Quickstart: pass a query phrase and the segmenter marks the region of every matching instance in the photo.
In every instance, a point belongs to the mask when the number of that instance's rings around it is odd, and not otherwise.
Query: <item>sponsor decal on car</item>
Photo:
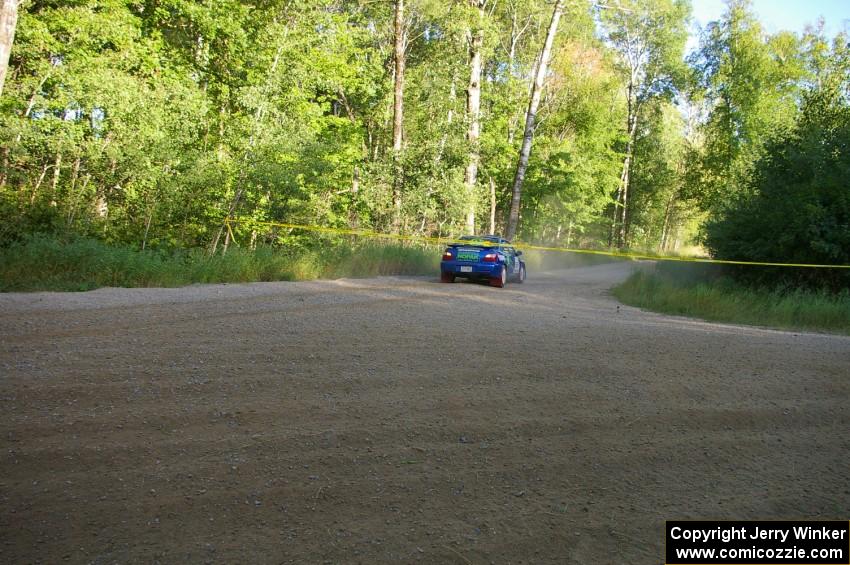
[[[457,260],[462,261],[478,261],[479,255],[479,250],[475,249],[464,249],[462,248],[458,250],[457,256]]]

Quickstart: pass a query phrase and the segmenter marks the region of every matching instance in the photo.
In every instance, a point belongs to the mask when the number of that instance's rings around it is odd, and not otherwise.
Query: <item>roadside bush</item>
[[[846,290],[836,293],[821,289],[817,290],[773,286],[755,287],[744,285],[724,273],[724,269],[714,265],[678,265],[671,268],[665,265],[654,271],[644,270],[638,271],[611,292],[626,304],[662,313],[695,317],[711,321],[735,323],[778,328],[821,331],[850,334],[850,291]]]
[[[848,265],[850,261],[850,191],[846,180],[850,177],[850,107],[835,93],[828,90],[811,95],[806,101],[800,121],[794,131],[785,137],[768,144],[765,156],[757,163],[752,193],[741,198],[727,210],[723,217],[708,224],[706,244],[714,256],[724,259],[767,262],[808,263]],[[773,283],[825,287],[837,290],[850,287],[850,269],[769,268],[765,269],[742,268],[729,271],[737,278],[761,284]]]

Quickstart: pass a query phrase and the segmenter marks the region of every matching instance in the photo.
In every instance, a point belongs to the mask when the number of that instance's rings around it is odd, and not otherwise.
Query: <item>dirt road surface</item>
[[[199,286],[177,289],[104,289],[80,294],[9,294],[0,296],[0,563],[147,563],[661,563],[665,519],[848,519],[850,496],[850,338],[730,326],[658,315],[618,305],[606,290],[629,273],[628,264],[608,265],[532,274],[527,284],[497,289],[478,284],[441,284],[430,277]]]

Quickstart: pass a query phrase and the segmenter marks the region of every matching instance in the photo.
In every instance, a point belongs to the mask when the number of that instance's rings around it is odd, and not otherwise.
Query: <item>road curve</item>
[[[630,263],[612,264],[531,274],[526,284],[497,289],[475,283],[440,284],[436,278],[381,277],[376,279],[196,286],[177,289],[105,289],[79,294],[44,293],[0,295],[0,562],[184,562],[661,563],[664,519],[846,519],[850,501],[850,338],[742,327],[660,315],[617,304],[607,290],[632,270]]]

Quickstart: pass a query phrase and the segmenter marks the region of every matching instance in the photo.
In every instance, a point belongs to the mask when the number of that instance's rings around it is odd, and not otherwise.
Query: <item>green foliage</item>
[[[391,163],[393,3],[273,0],[251,5],[234,0],[220,2],[81,0],[70,3],[36,2],[22,10],[5,97],[0,108],[2,163],[0,183],[8,229],[1,242],[39,231],[73,232],[138,247],[199,246],[216,242],[224,216],[385,230],[392,224],[391,189],[397,169],[401,172],[403,230],[428,234],[458,233],[468,198],[462,181],[470,147],[466,139],[465,92],[469,76],[467,35],[471,26],[482,26],[484,66],[480,185],[475,194],[478,225],[488,226],[491,183],[495,190],[497,232],[507,211],[532,72],[551,10],[545,0],[522,0],[493,4],[483,18],[465,2],[407,1],[404,142],[399,169]],[[525,238],[599,244],[622,150],[623,78],[610,46],[600,40],[591,3],[571,2],[556,43],[551,76],[538,122],[523,228]],[[656,37],[676,35],[680,28],[656,18],[653,22],[667,30]],[[666,7],[681,5],[659,0]]]
[[[470,156],[465,99],[470,74],[468,34],[483,29],[480,170],[474,192],[477,225],[489,230],[492,186],[496,208],[494,231],[500,232],[507,212],[533,72],[551,14],[549,0],[492,1],[483,15],[466,1],[407,0],[405,14],[406,62],[402,149],[395,167],[392,147],[394,3],[353,0],[286,0],[197,2],[188,0],[78,0],[23,3],[0,111],[0,245],[9,246],[35,233],[76,234],[130,249],[191,249],[222,244],[224,217],[383,230],[393,228],[392,186],[401,186],[401,231],[444,236],[460,233],[469,201],[462,177]],[[673,253],[689,242],[702,219],[710,216],[714,252],[739,256],[838,257],[846,244],[837,171],[815,171],[816,163],[835,158],[816,144],[818,127],[831,128],[804,96],[830,87],[846,106],[847,39],[829,45],[819,32],[766,35],[745,0],[732,1],[725,16],[707,27],[698,52],[688,62],[682,57],[689,6],[684,0],[625,0],[610,6],[582,0],[566,4],[537,118],[521,213],[520,239],[554,244],[602,247],[612,244],[614,203],[627,161],[631,164],[626,229],[630,246]],[[236,238],[306,254],[336,243],[239,227]],[[782,225],[784,213],[796,226],[764,247],[760,242]],[[803,108],[812,127],[797,126]],[[795,187],[781,186],[786,168]],[[762,202],[785,200],[773,209]],[[764,219],[748,224],[748,213]],[[800,170],[814,170],[808,182]]]
[[[546,102],[549,114],[544,118],[540,133],[535,139],[536,144],[526,182],[524,219],[522,235],[533,240],[573,245],[578,240],[584,245],[597,246],[601,243],[600,233],[593,231],[610,201],[611,190],[617,186],[622,157],[615,148],[620,145],[623,133],[621,123],[625,123],[625,104],[621,98],[620,83],[610,60],[599,43],[565,40],[550,67],[554,76],[550,84]]]
[[[667,101],[656,100],[645,108],[642,128],[635,142],[634,159],[630,189],[632,195],[630,205],[630,248],[654,249],[666,253],[674,252],[684,243],[692,239],[695,221],[699,217],[693,200],[688,198],[685,191],[687,161],[690,147],[685,132],[687,125],[679,109]]]
[[[638,104],[657,96],[672,96],[686,75],[686,67],[682,57],[687,37],[687,20],[690,14],[690,4],[682,0],[626,0],[615,6],[600,6],[600,17],[608,40],[619,55],[616,68],[625,76],[624,81],[633,91],[627,94]]]
[[[699,87],[696,91],[696,102],[701,99],[708,111],[707,119],[701,129],[702,148],[691,163],[689,190],[704,210],[717,215],[746,188],[751,179],[752,165],[761,156],[764,145],[768,140],[787,131],[794,119],[801,83],[806,74],[798,38],[786,31],[769,37],[753,13],[747,0],[737,0],[730,3],[728,10],[720,21],[712,22],[705,31],[700,49],[691,60]]]
[[[844,88],[827,87],[811,93],[806,98],[799,122],[792,132],[766,145],[764,157],[755,164],[751,189],[731,206],[723,217],[708,224],[706,244],[716,256],[729,259],[756,261],[850,265],[850,191],[846,180],[850,177],[850,106],[845,97],[847,81]],[[777,278],[825,282],[835,285],[850,283],[850,273],[835,271],[786,270],[768,275]]]
[[[609,43],[616,53],[615,66],[621,76],[625,91],[626,113],[622,122],[621,171],[617,182],[609,189],[614,197],[611,204],[612,225],[608,234],[608,244],[622,247],[635,244],[635,239],[645,241],[652,228],[657,227],[659,232],[667,232],[670,226],[658,227],[649,214],[633,214],[635,204],[645,209],[650,204],[660,207],[658,202],[652,202],[652,194],[658,190],[638,191],[640,179],[636,178],[635,162],[640,158],[655,157],[651,152],[640,153],[641,142],[658,136],[657,124],[650,125],[653,112],[660,105],[670,102],[683,85],[686,72],[683,56],[687,34],[687,21],[690,10],[689,4],[681,0],[643,0],[626,2],[612,7],[600,7],[600,17]],[[672,204],[669,199],[662,205],[666,224],[673,218],[668,212]]]
[[[838,294],[821,291],[789,290],[770,288],[754,288],[740,285],[729,278],[716,275],[704,277],[704,271],[682,275],[675,275],[662,269],[656,273],[639,271],[613,290],[614,295],[626,304],[668,314],[696,317],[711,321],[744,324],[796,330],[807,330],[850,334],[850,294],[846,290]]]

